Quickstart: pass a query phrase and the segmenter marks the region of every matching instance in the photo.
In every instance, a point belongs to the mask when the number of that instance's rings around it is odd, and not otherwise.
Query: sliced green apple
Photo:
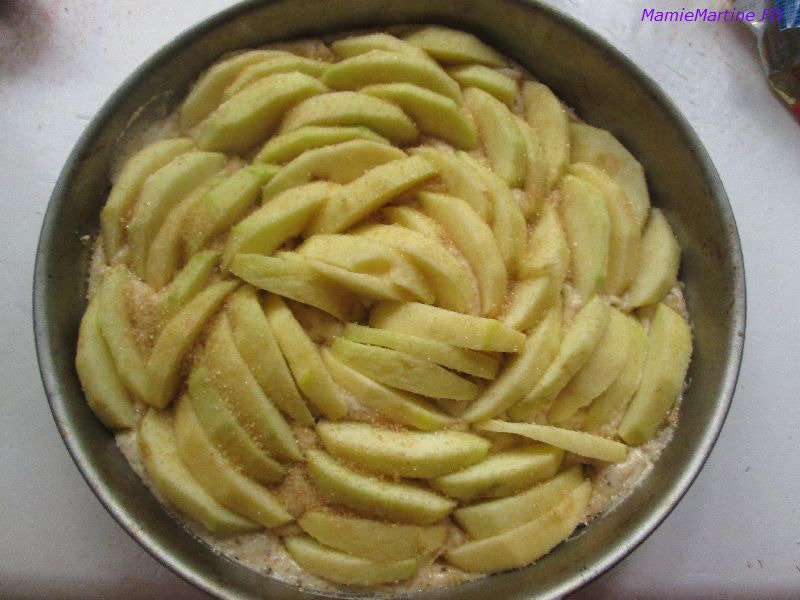
[[[515,423],[497,420],[493,420],[476,424],[475,428],[479,431],[514,434],[547,444],[553,447],[562,449],[586,458],[615,463],[626,461],[628,453],[628,448],[625,444],[609,439],[584,432],[533,423]]]
[[[290,73],[297,72],[316,77],[320,77],[331,64],[326,62],[299,56],[277,56],[245,67],[225,89],[223,96],[225,100],[235,95],[251,84],[268,76],[279,73]]]
[[[325,180],[343,184],[349,183],[374,167],[406,157],[403,151],[383,143],[370,140],[356,139],[325,146],[304,152],[281,169],[277,175],[265,186],[263,197],[265,202],[281,192],[317,180]]]
[[[497,379],[490,384],[476,402],[472,403],[460,417],[464,420],[470,422],[482,421],[500,414],[523,398],[540,379],[558,352],[561,333],[560,311],[551,311],[527,338],[521,353],[512,359]]]
[[[610,319],[611,309],[601,297],[596,296],[578,312],[564,334],[557,356],[533,389],[517,404],[510,409],[509,414],[515,419],[521,419],[541,409],[547,409],[553,399],[586,362],[604,335]]]
[[[437,168],[439,175],[448,193],[465,201],[479,214],[484,221],[491,222],[492,216],[492,206],[484,193],[483,184],[481,179],[468,164],[461,160],[452,152],[446,149],[427,146],[420,146],[409,151],[415,155],[422,156]]]
[[[504,498],[482,502],[458,509],[453,514],[454,519],[474,540],[494,536],[539,518],[548,512],[564,499],[562,498],[583,483],[584,479],[580,467],[576,466],[560,473],[545,482],[517,494]]]
[[[285,256],[271,257],[256,254],[236,254],[229,268],[233,274],[256,287],[320,309],[346,322],[355,319],[364,311],[357,299],[331,280],[323,276],[314,268],[301,260],[289,260]]]
[[[214,324],[206,342],[204,361],[212,375],[213,383],[221,393],[227,405],[239,422],[258,443],[263,448],[282,460],[301,460],[302,456],[291,428],[270,399],[266,396],[242,357],[237,348],[228,317],[223,313]]]
[[[123,245],[126,234],[125,222],[138,197],[144,183],[148,177],[178,156],[192,149],[193,141],[188,138],[175,138],[158,141],[145,147],[129,159],[115,180],[107,201],[101,212],[103,245],[106,258],[109,263]]]
[[[101,309],[99,300],[95,298],[89,303],[80,325],[75,363],[77,372],[89,406],[102,423],[111,429],[127,429],[135,426],[135,410],[116,368],[109,347],[102,334],[99,322]]]
[[[526,171],[526,145],[513,114],[507,106],[490,94],[478,88],[467,88],[464,92],[464,102],[475,120],[479,134],[480,142],[494,171],[510,186],[519,188],[524,182]]]
[[[604,286],[608,265],[611,223],[605,201],[595,187],[571,175],[566,175],[561,182],[561,196],[560,213],[571,252],[571,276],[582,303],[587,302],[593,294]]]
[[[410,83],[386,83],[366,86],[360,90],[362,93],[381,98],[396,104],[414,121],[421,133],[441,139],[463,149],[473,149],[477,144],[477,133],[474,123],[465,113],[461,111],[458,104],[451,98]]]
[[[570,151],[571,163],[588,162],[602,169],[616,181],[625,192],[638,225],[641,229],[647,220],[650,207],[649,195],[642,165],[632,155],[612,134],[605,130],[596,128],[583,123],[570,123]]]
[[[419,192],[418,197],[424,210],[442,226],[472,267],[478,281],[481,295],[481,306],[483,315],[493,315],[499,313],[506,291],[508,276],[501,252],[490,228],[470,206],[467,202],[453,196],[428,192]]]
[[[484,43],[474,35],[466,32],[437,25],[429,25],[408,34],[402,37],[408,43],[418,47],[438,61],[449,64],[478,63],[493,66],[505,66],[505,61],[502,55]]]
[[[324,126],[316,126],[310,125],[271,138],[263,147],[255,157],[254,162],[259,163],[272,163],[285,164],[307,151],[352,140],[366,140],[389,145],[388,140],[367,128],[358,126],[350,127]]]
[[[224,102],[199,125],[194,135],[198,147],[207,150],[215,150],[238,154],[242,154],[272,133],[288,109],[302,101],[326,91],[326,87],[315,78],[305,74],[296,72],[274,74],[254,82]]]
[[[274,295],[269,295],[266,300],[265,311],[279,346],[284,355],[299,388],[312,403],[329,418],[335,420],[344,417],[347,412],[347,405],[343,392],[332,379],[319,354],[319,350],[299,323],[282,299]]]
[[[514,119],[525,143],[526,163],[525,177],[522,187],[525,192],[525,202],[521,204],[526,217],[532,217],[538,211],[539,205],[549,191],[547,182],[548,174],[547,167],[543,155],[543,150],[537,133],[526,121],[515,115]]]
[[[421,398],[414,395],[387,387],[367,377],[345,365],[331,354],[328,349],[322,349],[322,356],[325,364],[335,381],[350,393],[361,404],[393,421],[419,429],[428,431],[442,428],[452,424],[453,420],[434,406]]]
[[[265,485],[281,481],[285,474],[285,469],[265,451],[257,445],[242,426],[237,422],[212,382],[208,368],[202,365],[196,365],[192,371],[188,380],[188,397],[196,417],[209,439],[218,450],[247,477]]]
[[[452,564],[467,572],[490,573],[526,566],[549,552],[568,537],[583,520],[592,489],[591,483],[586,481],[573,490],[557,505],[539,518],[494,536],[468,542],[446,552],[446,558]]]
[[[452,79],[434,62],[395,52],[380,50],[372,50],[365,53],[354,56],[333,64],[322,77],[322,81],[328,86],[334,89],[347,90],[359,89],[372,84],[389,83],[411,83],[448,97],[458,103],[462,99],[459,85]]]
[[[468,64],[448,69],[448,73],[464,88],[473,87],[481,89],[495,97],[510,107],[519,93],[519,84],[513,79],[492,68],[478,64]]]
[[[681,392],[689,365],[692,351],[692,336],[690,324],[680,315],[664,304],[659,304],[651,323],[648,335],[648,351],[644,363],[640,384],[619,426],[619,434],[628,444],[639,445],[647,441],[654,435]]]
[[[389,102],[368,95],[350,91],[340,91],[312,97],[300,103],[287,113],[280,126],[279,133],[283,134],[307,126],[362,126],[372,130],[396,144],[407,144],[413,142],[418,136],[417,128],[401,109]]]
[[[153,487],[164,497],[180,510],[200,522],[212,533],[231,534],[251,531],[261,528],[257,524],[233,512],[214,499],[191,473],[178,454],[172,413],[149,409],[145,415],[139,427],[137,439],[140,457]]]
[[[350,341],[389,348],[424,358],[451,369],[488,379],[492,379],[496,376],[500,362],[496,357],[471,350],[461,348],[439,341],[400,332],[363,326],[355,323],[348,323],[341,334]]]
[[[162,307],[162,318],[169,318],[206,287],[210,277],[214,271],[219,261],[220,253],[213,250],[200,251],[193,256],[163,292]]]
[[[320,422],[316,430],[326,450],[334,456],[373,472],[393,477],[404,477],[428,479],[448,474],[470,466],[483,460],[492,444],[486,439],[474,434],[457,431],[443,431],[425,432],[401,430],[393,430],[364,423],[338,423]]]
[[[181,459],[195,478],[218,502],[230,510],[267,528],[276,527],[290,522],[292,517],[268,489],[239,473],[229,461],[214,447],[197,418],[188,399],[184,396],[176,403],[174,416],[175,434],[178,453]]]
[[[353,225],[364,217],[408,190],[434,176],[437,171],[433,165],[420,156],[412,156],[389,162],[373,168],[342,188],[323,208],[307,229],[307,233],[337,233]]]
[[[280,409],[294,420],[303,425],[313,425],[314,420],[296,386],[254,289],[250,286],[244,286],[231,297],[227,307],[227,314],[229,318],[235,343],[240,355],[267,396]]]
[[[507,325],[521,331],[527,331],[536,325],[545,314],[559,302],[561,289],[554,277],[544,275],[535,278],[518,281],[514,286],[505,311],[500,320]]]
[[[525,259],[521,261],[519,268],[520,275],[525,278],[545,275],[551,277],[560,291],[566,277],[570,262],[570,248],[558,212],[554,206],[548,203],[543,207],[541,216],[529,238],[528,254]]]
[[[223,266],[227,267],[235,255],[241,253],[258,253],[268,255],[272,253],[287,240],[299,234],[305,227],[316,211],[338,191],[338,185],[329,182],[317,181],[287,190],[264,204],[232,228],[223,255]]]
[[[523,84],[522,91],[522,96],[525,112],[525,117],[528,123],[536,132],[542,148],[543,161],[546,167],[546,180],[548,189],[553,188],[564,174],[570,162],[570,139],[569,116],[560,101],[546,85],[536,82],[528,81]]]
[[[144,274],[147,256],[151,242],[166,217],[187,195],[224,166],[226,158],[223,154],[207,152],[188,152],[179,155],[145,180],[128,226],[131,259],[136,273],[140,275]]]
[[[259,198],[262,187],[278,173],[278,167],[271,165],[251,165],[240,169],[206,192],[185,220],[183,227],[184,239],[189,255],[195,254],[214,236],[226,231],[238,221]]]
[[[677,275],[680,263],[680,248],[673,232],[667,220],[659,209],[652,209],[651,214],[642,236],[639,259],[634,278],[623,299],[624,305],[627,309],[654,304],[662,300],[677,282]]]
[[[352,555],[381,562],[428,556],[436,552],[444,546],[447,535],[447,525],[443,523],[429,526],[409,525],[343,515],[332,512],[314,510],[305,513],[298,521],[303,530],[321,543]]]
[[[534,482],[551,477],[557,472],[563,455],[562,451],[556,448],[537,444],[503,451],[490,455],[482,461],[466,468],[431,480],[431,486],[451,497],[465,500],[480,497],[501,497],[511,495],[531,486]]]
[[[332,458],[327,453],[312,449],[307,452],[307,460],[308,470],[312,480],[324,497],[335,503],[343,505],[357,512],[400,522],[421,525],[430,525],[446,517],[455,508],[456,503],[423,487],[406,483],[392,482],[358,472],[346,467]]]
[[[392,387],[435,398],[448,398],[458,400],[474,400],[478,394],[478,388],[474,383],[426,359],[392,349],[353,342],[337,336],[330,348],[332,353],[341,361],[352,368],[373,379]]]
[[[415,557],[395,561],[379,562],[359,557],[321,545],[308,536],[291,536],[284,539],[284,543],[289,554],[304,571],[339,584],[355,586],[368,586],[405,580],[412,576],[420,566]]]
[[[367,34],[351,36],[334,41],[331,45],[331,49],[339,56],[343,58],[348,58],[374,50],[380,50],[408,55],[419,59],[430,60],[429,56],[422,50],[392,35],[379,32]]]

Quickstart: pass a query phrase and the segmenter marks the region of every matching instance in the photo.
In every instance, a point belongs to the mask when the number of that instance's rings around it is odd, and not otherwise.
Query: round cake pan
[[[530,70],[589,123],[612,131],[644,165],[653,204],[663,209],[683,247],[681,274],[694,327],[695,347],[679,423],[672,440],[648,477],[622,504],[578,531],[568,541],[530,567],[416,595],[424,599],[555,598],[577,589],[616,564],[648,536],[675,506],[702,467],[720,431],[734,391],[742,351],[745,319],[745,286],[741,251],[734,219],[719,177],[694,132],[657,85],[617,50],[582,25],[551,8],[526,0],[407,0],[282,0],[244,2],[213,17],[179,36],[140,67],[113,94],[86,129],[63,168],[46,212],[39,242],[34,280],[34,328],[41,374],[52,412],[68,449],[91,488],[124,529],[162,563],[198,587],[221,598],[270,598],[274,600],[321,597],[261,575],[214,553],[165,512],[117,450],[112,434],[94,417],[84,399],[74,366],[78,326],[85,307],[86,280],[90,249],[80,238],[97,233],[99,212],[110,188],[109,176],[116,151],[139,127],[170,114],[198,74],[225,52],[275,41],[360,28],[379,28],[395,24],[438,23],[471,31]]]

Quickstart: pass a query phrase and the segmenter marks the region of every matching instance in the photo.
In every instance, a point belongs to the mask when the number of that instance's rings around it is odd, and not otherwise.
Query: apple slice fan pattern
[[[665,215],[650,205],[642,167],[610,133],[579,122],[551,91],[470,34],[430,25],[394,35],[370,33],[229,54],[201,75],[162,136],[130,157],[118,173],[101,215],[101,228],[91,268],[89,303],[81,323],[76,364],[88,403],[105,426],[134,436],[147,482],[167,506],[220,537],[269,532],[302,570],[333,584],[370,586],[407,580],[432,564],[477,575],[522,567],[547,553],[611,501],[595,483],[608,465],[630,460],[629,446],[648,446],[675,419],[693,344],[677,273],[681,252]]]

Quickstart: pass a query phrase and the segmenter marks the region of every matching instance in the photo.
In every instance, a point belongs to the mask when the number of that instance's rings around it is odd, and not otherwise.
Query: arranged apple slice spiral
[[[125,160],[102,211],[86,309],[78,335],[76,369],[91,410],[119,436],[121,446],[159,498],[222,551],[289,581],[321,589],[362,585],[407,592],[528,565],[555,547],[637,482],[618,473],[643,473],[667,439],[690,362],[693,340],[678,275],[681,249],[671,227],[669,210],[651,209],[643,167],[611,133],[580,122],[549,89],[471,34],[436,25],[289,43],[226,55],[199,77],[174,116],[158,126],[161,137]]]

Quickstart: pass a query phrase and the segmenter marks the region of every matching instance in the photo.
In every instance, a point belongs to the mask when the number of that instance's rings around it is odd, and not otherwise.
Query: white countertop
[[[800,127],[767,88],[749,33],[734,24],[641,23],[641,0],[550,0],[610,40],[655,79],[689,119],[710,154],[728,191],[743,242],[748,290],[747,342],[737,393],[722,435],[701,475],[675,511],[643,545],[617,567],[577,595],[582,598],[796,598],[800,596],[800,399],[800,318],[797,304],[800,297]],[[70,459],[49,412],[36,366],[31,325],[31,281],[36,243],[43,213],[60,168],[87,122],[127,74],[174,35],[230,3],[222,0],[141,2],[137,0],[0,0],[0,361],[3,408],[0,415],[0,598],[203,598],[201,594],[157,563],[123,532],[94,497]],[[677,8],[702,5],[669,0],[647,4]],[[705,7],[721,6],[722,2],[709,0]]]

